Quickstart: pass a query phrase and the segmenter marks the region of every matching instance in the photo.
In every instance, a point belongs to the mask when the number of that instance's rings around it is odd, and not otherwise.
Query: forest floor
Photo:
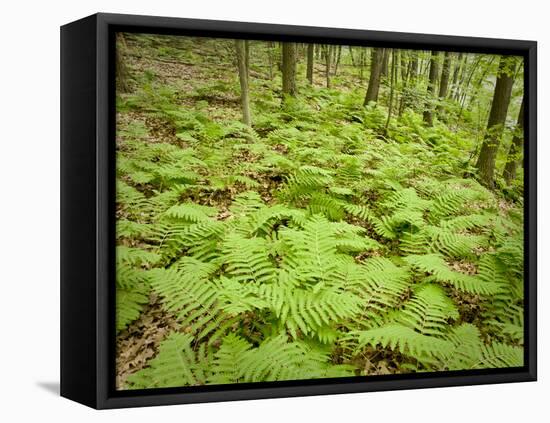
[[[174,202],[165,202],[161,213],[158,204],[176,191],[176,202],[206,207],[204,221],[229,227],[240,219],[237,205],[252,203],[246,195],[252,191],[258,194],[256,208],[286,206],[307,214],[293,216],[291,212],[271,228],[266,240],[293,219],[303,229],[308,215],[321,215],[326,221],[351,225],[376,247],[357,247],[357,239],[350,236],[346,253],[358,267],[389,258],[389,265],[409,270],[408,281],[379,299],[379,305],[366,313],[378,324],[393,322],[393,315],[423,293],[422,288],[436,281],[443,291],[430,293],[450,305],[445,318],[454,331],[444,342],[452,342],[461,325],[472,325],[483,345],[506,344],[515,354],[522,345],[521,297],[507,296],[512,287],[495,300],[498,291],[483,274],[491,258],[505,250],[507,263],[517,267],[517,253],[504,241],[517,238],[522,222],[521,204],[500,193],[487,191],[474,180],[471,159],[476,147],[476,128],[456,120],[425,129],[419,112],[412,107],[386,126],[387,106],[382,100],[377,108],[362,106],[366,81],[362,80],[356,67],[341,63],[330,89],[325,88],[325,66],[315,64],[313,88],[304,81],[299,81],[299,99],[282,109],[279,72],[265,64],[266,50],[259,56],[252,55],[250,82],[253,99],[253,131],[249,131],[240,124],[241,112],[238,80],[232,58],[231,43],[189,40],[161,43],[162,37],[128,36],[124,56],[132,78],[130,93],[120,95],[117,116],[118,179],[127,187],[116,217],[132,229],[130,235],[119,237],[118,246],[158,254],[162,259],[130,259],[141,270],[172,266],[178,258],[173,251],[162,251],[165,245],[134,234],[166,212]],[[121,325],[117,336],[117,387],[127,387],[128,377],[148,367],[170,334],[197,334],[190,323],[182,324],[177,309],[163,305],[165,300],[153,283],[131,307],[129,317]],[[367,341],[358,353],[351,354],[342,343],[330,351],[331,363],[354,365],[357,373],[371,375],[436,370],[431,359],[423,361],[407,350]],[[250,310],[242,313],[240,334],[256,346],[264,336],[251,320],[260,315]],[[175,184],[166,159],[170,154],[189,165],[189,174]],[[415,259],[436,255],[443,258],[451,276],[439,276],[441,269]],[[314,323],[299,323],[286,325],[294,339],[303,339]],[[346,322],[332,326],[345,333],[371,330],[375,324],[352,326]],[[135,164],[146,161],[167,165],[160,177],[152,177],[153,168]],[[493,306],[500,300],[513,305],[507,318]],[[380,295],[380,287],[373,281],[368,295]],[[148,203],[152,211],[140,212],[134,205]],[[142,145],[159,147],[155,150],[140,150]],[[474,277],[482,288],[470,287]],[[177,171],[187,171],[182,164]],[[497,360],[492,365],[505,365]]]

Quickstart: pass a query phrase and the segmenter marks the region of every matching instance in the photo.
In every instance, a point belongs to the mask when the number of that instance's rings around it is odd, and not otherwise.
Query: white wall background
[[[0,246],[1,250],[0,293],[0,419],[6,422],[29,421],[52,421],[167,422],[177,420],[187,422],[319,421],[345,423],[355,421],[462,422],[516,422],[529,418],[534,422],[547,421],[550,389],[548,364],[543,354],[548,352],[548,338],[539,333],[539,382],[531,383],[362,394],[163,407],[96,412],[57,396],[59,340],[58,330],[59,306],[59,26],[97,11],[319,26],[538,40],[539,47],[539,329],[548,329],[550,304],[547,299],[549,270],[546,266],[550,247],[545,242],[550,235],[547,217],[550,210],[546,184],[550,182],[550,166],[542,164],[550,160],[548,141],[550,34],[545,1],[465,0],[451,2],[420,0],[357,1],[345,0],[322,1],[274,0],[265,1],[215,0],[185,1],[153,0],[7,1],[2,4],[0,87],[0,170],[2,183],[0,189]]]

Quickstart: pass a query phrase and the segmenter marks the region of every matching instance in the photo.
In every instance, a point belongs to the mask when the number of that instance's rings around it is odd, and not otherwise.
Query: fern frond
[[[335,270],[337,264],[334,258],[337,251],[337,246],[335,241],[336,235],[334,227],[323,217],[318,215],[313,215],[304,225],[303,230],[287,229],[281,230],[281,235],[287,246],[287,251],[283,259],[283,268],[287,268],[295,271],[296,275],[302,280],[307,281],[323,280]]]
[[[523,364],[523,349],[502,343],[496,342],[487,345],[482,342],[480,336],[478,329],[474,326],[469,324],[463,324],[451,332],[449,339],[454,347],[454,352],[453,356],[445,361],[445,367],[451,370],[468,369],[500,368],[507,367],[521,367]]]
[[[160,256],[158,254],[138,248],[135,248],[123,246],[117,246],[116,251],[116,258],[118,265],[122,265],[126,264],[134,266],[152,265],[156,264],[160,260]]]
[[[402,324],[412,328],[424,335],[435,336],[442,336],[451,319],[457,319],[459,315],[457,310],[453,303],[446,295],[443,289],[437,285],[429,284],[420,287],[414,295],[396,315],[395,320]]]
[[[221,246],[226,273],[237,281],[254,281],[260,283],[270,282],[275,276],[275,269],[274,264],[268,254],[268,244],[266,240],[262,238],[245,238],[233,233],[226,236]]]
[[[389,324],[381,327],[365,331],[355,332],[350,332],[345,339],[357,343],[357,347],[358,351],[368,345],[375,347],[379,345],[385,348],[389,348],[393,350],[397,350],[406,355],[417,357],[429,356],[439,358],[449,356],[453,350],[453,345],[448,341],[442,339],[421,334],[407,326],[396,324]]]
[[[161,343],[158,355],[148,363],[148,367],[128,377],[129,389],[162,388],[200,385],[206,382],[205,378],[201,377],[206,363],[199,361],[195,352],[192,347],[193,337],[187,334],[173,333]]]
[[[139,317],[144,305],[148,303],[148,288],[143,284],[131,287],[133,289],[127,289],[117,288],[116,293],[116,327],[117,331],[125,329],[128,325]]]
[[[488,295],[497,293],[501,288],[501,284],[491,281],[485,280],[476,276],[472,276],[452,271],[448,266],[441,255],[435,254],[429,254],[425,255],[411,255],[404,258],[407,262],[420,271],[432,274],[436,281],[449,283],[459,290],[475,294]]]
[[[204,206],[192,203],[188,203],[182,204],[175,205],[169,208],[164,214],[166,217],[179,220],[186,222],[193,223],[203,222],[208,220],[217,214],[217,210],[212,207]]]
[[[220,328],[225,328],[232,316],[225,312],[219,302],[219,291],[217,285],[208,279],[209,274],[212,270],[212,266],[208,264],[201,266],[196,262],[191,262],[186,265],[182,265],[181,270],[163,269],[154,269],[149,271],[151,284],[154,291],[159,295],[166,309],[174,313],[183,326],[187,328],[188,332],[194,334],[195,339],[199,340],[216,331]],[[210,341],[214,340],[211,336]]]
[[[353,376],[353,367],[344,365],[331,365],[327,353],[313,348],[301,342],[288,342],[285,335],[280,335],[266,340],[257,348],[247,350],[242,354],[242,358],[238,364],[240,371],[240,380],[247,382],[286,380],[293,380],[345,376]]]

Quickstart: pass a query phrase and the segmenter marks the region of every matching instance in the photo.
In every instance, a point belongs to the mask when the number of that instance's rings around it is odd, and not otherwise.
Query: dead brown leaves
[[[126,330],[122,331],[117,335],[116,348],[116,385],[117,389],[124,389],[125,383],[128,376],[140,370],[145,367],[148,361],[156,356],[160,342],[165,339],[167,335],[173,331],[178,330],[179,326],[174,318],[163,310],[158,299],[155,295],[151,295],[150,302],[145,308],[139,319],[132,323]]]

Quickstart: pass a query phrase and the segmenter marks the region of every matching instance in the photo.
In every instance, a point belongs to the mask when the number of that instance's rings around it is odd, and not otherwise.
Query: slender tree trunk
[[[459,80],[455,89],[455,92],[453,98],[454,100],[459,101],[461,94],[461,88],[464,84],[465,83],[468,65],[469,60],[468,59],[468,55],[464,54],[460,72]]]
[[[475,62],[473,63],[469,73],[468,74],[467,78],[461,89],[461,94],[459,100],[461,104],[461,108],[460,113],[461,113],[463,106],[464,108],[466,98],[467,96],[468,88],[475,73],[482,59],[482,56],[479,56]]]
[[[442,72],[439,90],[439,94],[438,96],[440,100],[444,100],[447,96],[448,90],[449,80],[451,65],[452,56],[450,52],[445,52]],[[441,110],[441,105],[438,109]]]
[[[458,81],[460,70],[462,64],[462,60],[463,54],[462,52],[458,54],[458,55],[453,72],[453,74],[450,93],[449,94],[450,99],[454,98],[454,93],[456,89]]]
[[[418,74],[419,66],[418,56],[418,52],[414,51],[412,53],[411,66],[411,70],[409,75],[409,79],[414,82],[415,85]]]
[[[313,73],[314,53],[314,44],[308,44],[307,51],[307,78],[310,84],[313,85]]]
[[[296,92],[296,82],[295,78],[296,74],[296,47],[294,43],[284,42],[282,46],[282,87],[283,97],[288,96],[295,96]]]
[[[433,100],[436,89],[437,82],[438,76],[438,68],[439,52],[435,51],[432,51],[431,56],[430,63],[429,78],[427,91],[428,95],[428,99],[425,105],[425,109],[423,115],[423,120],[427,126],[433,126]]]
[[[268,44],[268,51],[269,71],[269,76],[270,80],[272,80],[274,75],[273,68],[273,55],[274,43],[271,41],[269,41]]]
[[[390,50],[388,49],[384,49],[384,51],[382,61],[381,76],[384,77],[388,75],[389,67],[389,56]]]
[[[375,48],[371,57],[371,66],[369,82],[366,95],[364,102],[365,107],[367,105],[372,101],[377,102],[378,100],[380,82],[382,66],[383,58],[385,49]]]
[[[117,33],[116,56],[116,83],[118,90],[122,93],[126,93],[130,91],[130,87],[128,81],[129,75],[129,71],[123,58],[126,47],[126,41],[122,33]]]
[[[512,90],[513,82],[513,76],[515,68],[515,59],[512,57],[503,56],[500,60],[498,73],[486,132],[476,166],[478,171],[480,182],[488,188],[494,188],[494,178],[495,162],[503,131]]]
[[[360,64],[359,63],[360,68],[360,81],[363,82],[364,78],[364,73],[365,55],[365,48],[361,47],[363,48],[360,48],[360,60],[359,58]]]
[[[249,92],[248,75],[249,71],[247,66],[246,53],[246,41],[242,40],[235,40],[237,60],[239,79],[241,91],[241,105],[243,116],[243,123],[250,126],[251,124],[251,117],[249,101]]]
[[[246,72],[247,78],[249,78],[250,68],[250,44],[249,40],[245,40],[245,61],[247,73]]]
[[[339,45],[338,48],[335,65],[334,70],[334,76],[336,76],[337,75],[338,67],[340,63],[342,47],[343,46]]]
[[[332,51],[332,46],[325,46],[325,69],[326,83],[326,87],[329,88],[331,87],[330,74],[331,63]]]
[[[481,75],[476,83],[475,82],[473,87],[474,87],[473,91],[468,100],[468,107],[471,107],[473,102],[475,99],[484,82],[490,67],[494,60],[494,56],[490,58],[489,63],[486,64]]]
[[[356,66],[355,59],[353,53],[353,47],[351,46],[348,47],[349,51],[352,65],[352,67],[354,67]]]
[[[400,51],[399,54],[400,69],[402,82],[404,86],[407,84],[409,72],[409,68],[407,59],[405,55],[405,51]]]
[[[394,97],[395,86],[397,79],[397,71],[396,54],[396,50],[392,48],[391,53],[391,57],[392,59],[391,64],[390,87],[390,95],[388,109],[388,114],[384,130],[384,134],[387,135],[387,133],[393,109]]]
[[[523,97],[512,141],[508,152],[507,159],[503,174],[506,184],[509,185],[516,179],[517,168],[519,164],[523,141],[524,137],[523,133],[524,127],[524,105],[525,97]]]
[[[414,87],[416,83],[416,77],[418,65],[418,61],[417,52],[413,51],[409,56],[409,58],[405,73],[405,77],[403,83],[403,88],[398,107],[398,116],[401,117],[407,105],[407,101],[408,91],[409,87],[413,86]]]

